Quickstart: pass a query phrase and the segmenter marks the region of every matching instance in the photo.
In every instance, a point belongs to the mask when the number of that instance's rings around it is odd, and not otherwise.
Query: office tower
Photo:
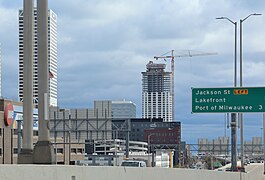
[[[172,115],[172,100],[171,77],[172,73],[171,72],[167,72],[165,71],[166,65],[164,64],[157,64],[150,61],[146,66],[146,72],[142,72],[142,117],[145,118],[163,118],[164,122],[169,122],[173,120]]]
[[[48,58],[49,64],[49,97],[50,105],[53,106],[57,106],[57,15],[51,10],[49,10],[48,15],[48,54],[49,60]],[[38,59],[37,36],[37,9],[34,9],[34,35],[33,58],[33,98],[34,104],[38,104],[38,67],[37,63]],[[23,101],[23,54],[24,50],[23,43],[23,10],[19,10],[19,101]]]
[[[112,101],[112,115],[113,119],[117,118],[136,118],[136,104],[131,101],[128,101],[124,99],[122,100],[118,100]]]

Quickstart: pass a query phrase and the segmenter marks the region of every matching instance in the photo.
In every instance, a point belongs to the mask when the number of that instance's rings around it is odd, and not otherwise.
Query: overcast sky
[[[182,139],[190,143],[195,143],[199,137],[214,139],[225,134],[225,114],[191,114],[191,87],[233,87],[234,64],[234,25],[226,20],[215,20],[216,17],[225,16],[237,22],[252,13],[263,13],[263,16],[252,16],[243,23],[243,74],[244,86],[265,86],[264,72],[265,68],[265,0],[241,0],[237,1],[225,0],[113,0],[50,0],[49,6],[58,16],[58,105],[63,108],[85,108],[92,107],[93,100],[111,99],[126,99],[131,100],[137,104],[137,116],[141,117],[141,72],[145,71],[146,65],[155,56],[163,54],[173,49],[179,54],[183,50],[191,50],[203,52],[218,52],[217,56],[206,56],[187,58],[176,58],[175,69],[175,119],[182,122]],[[0,0],[0,38],[2,53],[2,69],[3,81],[2,88],[4,97],[17,100],[18,96],[18,10],[23,7],[22,0]],[[261,136],[262,114],[245,115],[245,134],[246,140],[250,140],[252,136]],[[230,135],[230,129],[226,129],[226,134]],[[166,64],[170,68],[170,60]]]

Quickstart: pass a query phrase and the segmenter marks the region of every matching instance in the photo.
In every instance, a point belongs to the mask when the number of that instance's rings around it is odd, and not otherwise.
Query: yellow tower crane
[[[172,80],[172,117],[174,121],[174,114],[175,116],[174,109],[175,105],[174,104],[174,86],[174,59],[176,58],[189,57],[200,56],[217,55],[217,53],[208,53],[189,50],[181,51],[183,53],[178,54],[174,54],[174,50],[172,50],[160,56],[156,56],[153,58],[157,60],[160,59],[171,59],[171,64]],[[172,54],[170,55],[166,55],[170,53]]]

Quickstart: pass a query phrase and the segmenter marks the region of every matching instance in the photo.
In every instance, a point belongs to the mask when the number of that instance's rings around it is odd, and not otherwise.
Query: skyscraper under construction
[[[173,121],[172,112],[172,88],[171,84],[172,82],[171,77],[172,73],[170,72],[166,72],[165,67],[166,69],[166,64],[157,64],[152,61],[150,61],[146,66],[146,72],[142,72],[142,117],[145,118],[163,118],[164,122],[168,122]]]

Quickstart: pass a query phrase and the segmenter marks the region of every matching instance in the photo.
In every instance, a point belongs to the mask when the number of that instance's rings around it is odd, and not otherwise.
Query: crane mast
[[[174,91],[175,84],[174,79],[175,75],[174,71],[174,66],[175,58],[187,57],[200,56],[217,55],[217,53],[192,53],[192,51],[191,50],[187,50],[187,53],[178,55],[174,55],[174,50],[171,50],[171,55],[163,56],[164,55],[160,56],[156,56],[153,58],[157,60],[160,59],[171,59],[171,70],[172,76],[171,78],[172,82],[171,86],[173,87],[171,87],[172,93],[172,117],[173,121],[175,117],[175,89]]]
[[[171,55],[172,56],[171,59],[171,66],[172,78],[171,76],[172,80],[172,85],[171,83],[172,89],[172,120],[174,120],[174,115],[175,115],[174,111],[175,107],[174,100],[175,95],[173,94],[175,94],[174,87],[174,50],[172,50]]]

